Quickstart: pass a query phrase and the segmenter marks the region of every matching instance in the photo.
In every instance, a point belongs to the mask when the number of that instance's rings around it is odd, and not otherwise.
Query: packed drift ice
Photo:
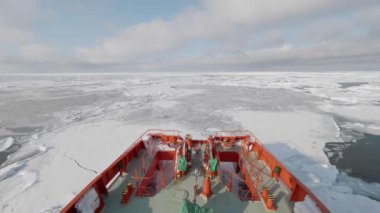
[[[370,182],[353,169],[341,168],[337,162],[346,155],[334,155],[326,144],[330,142],[339,143],[352,142],[365,143],[367,135],[380,136],[380,73],[332,73],[327,74],[321,73],[237,73],[232,74],[130,75],[88,75],[66,76],[61,75],[43,76],[1,76],[0,84],[0,212],[56,212],[61,208],[93,178],[126,149],[141,133],[150,128],[181,129],[185,132],[208,134],[216,130],[251,129],[275,156],[318,196],[332,212],[355,212],[380,208],[380,180],[373,177]]]

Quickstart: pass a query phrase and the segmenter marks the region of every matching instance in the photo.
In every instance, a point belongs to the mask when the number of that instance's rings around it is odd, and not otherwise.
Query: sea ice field
[[[380,210],[380,72],[332,72],[328,73],[308,72],[256,72],[250,73],[116,74],[59,74],[0,75],[0,213],[57,212],[100,172],[104,169],[147,129],[177,129],[185,133],[206,136],[217,130],[247,129],[253,132],[274,155],[325,203],[332,212],[375,212]]]

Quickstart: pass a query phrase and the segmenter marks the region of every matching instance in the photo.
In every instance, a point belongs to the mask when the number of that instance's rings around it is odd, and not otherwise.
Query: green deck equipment
[[[185,172],[187,169],[187,162],[184,156],[180,156],[180,158],[178,160],[177,170]]]
[[[213,158],[215,159],[210,159],[209,162],[209,169],[213,172],[217,171],[218,169],[218,163],[217,159]]]
[[[277,166],[274,168],[274,173],[279,174],[280,174],[281,170],[281,167]]]
[[[196,204],[192,203],[187,200],[182,200],[182,202],[180,208],[179,213],[213,213],[213,211],[214,210],[210,209],[204,207],[201,207]]]

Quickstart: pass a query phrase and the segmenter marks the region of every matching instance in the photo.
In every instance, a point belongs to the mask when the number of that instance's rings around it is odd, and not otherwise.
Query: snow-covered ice
[[[365,183],[357,178],[347,177],[331,164],[323,149],[326,142],[341,142],[346,140],[340,128],[379,134],[380,128],[380,73],[305,73],[289,72],[287,73],[241,73],[177,74],[81,75],[67,76],[63,75],[25,76],[0,76],[0,138],[0,154],[7,153],[7,159],[0,170],[0,212],[57,212],[61,208],[93,178],[104,169],[146,130],[151,128],[176,129],[204,137],[216,130],[249,129],[303,182],[334,212],[357,212],[365,209],[369,211],[380,208],[380,203],[373,198],[380,192],[378,183]]]

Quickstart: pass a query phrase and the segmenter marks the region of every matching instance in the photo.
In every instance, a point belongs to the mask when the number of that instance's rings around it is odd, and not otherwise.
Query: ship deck
[[[166,213],[198,210],[215,213],[244,212],[276,212],[280,213],[301,212],[317,212],[330,213],[327,207],[278,160],[272,155],[252,133],[247,130],[225,131],[217,131],[206,139],[192,139],[191,135],[181,136],[180,132],[175,130],[158,130],[152,129],[147,131],[142,135],[121,155],[71,200],[60,212],[64,213],[87,212],[161,212]],[[203,196],[208,197],[207,201]]]
[[[152,212],[178,213],[181,206],[181,199],[176,199],[176,195],[180,194],[181,196],[186,195],[185,198],[193,203],[194,193],[193,187],[196,182],[198,186],[198,192],[202,192],[202,186],[204,175],[199,157],[193,157],[193,167],[187,171],[186,175],[180,179],[171,181],[165,188],[157,192],[154,196],[148,197],[141,197],[135,196],[136,188],[127,205],[120,203],[122,191],[129,182],[135,183],[132,177],[134,167],[139,166],[137,157],[131,161],[126,172],[122,177],[118,176],[108,189],[109,195],[104,197],[105,207],[101,212],[139,212],[146,213]],[[213,209],[213,213],[236,212],[268,212],[261,201],[242,201],[235,194],[228,190],[219,177],[213,177],[211,180],[213,196],[206,200],[197,194],[195,202],[200,206]],[[289,193],[285,187],[280,183],[276,183],[269,178],[266,174],[270,172],[263,162],[257,160],[258,165],[262,170],[263,183],[269,187],[269,191],[275,198],[276,212],[281,213],[288,213],[293,212],[292,202],[289,202]],[[196,167],[200,173],[198,177],[193,174]],[[143,156],[146,150],[142,150],[139,156]],[[250,157],[257,158],[254,154]]]

